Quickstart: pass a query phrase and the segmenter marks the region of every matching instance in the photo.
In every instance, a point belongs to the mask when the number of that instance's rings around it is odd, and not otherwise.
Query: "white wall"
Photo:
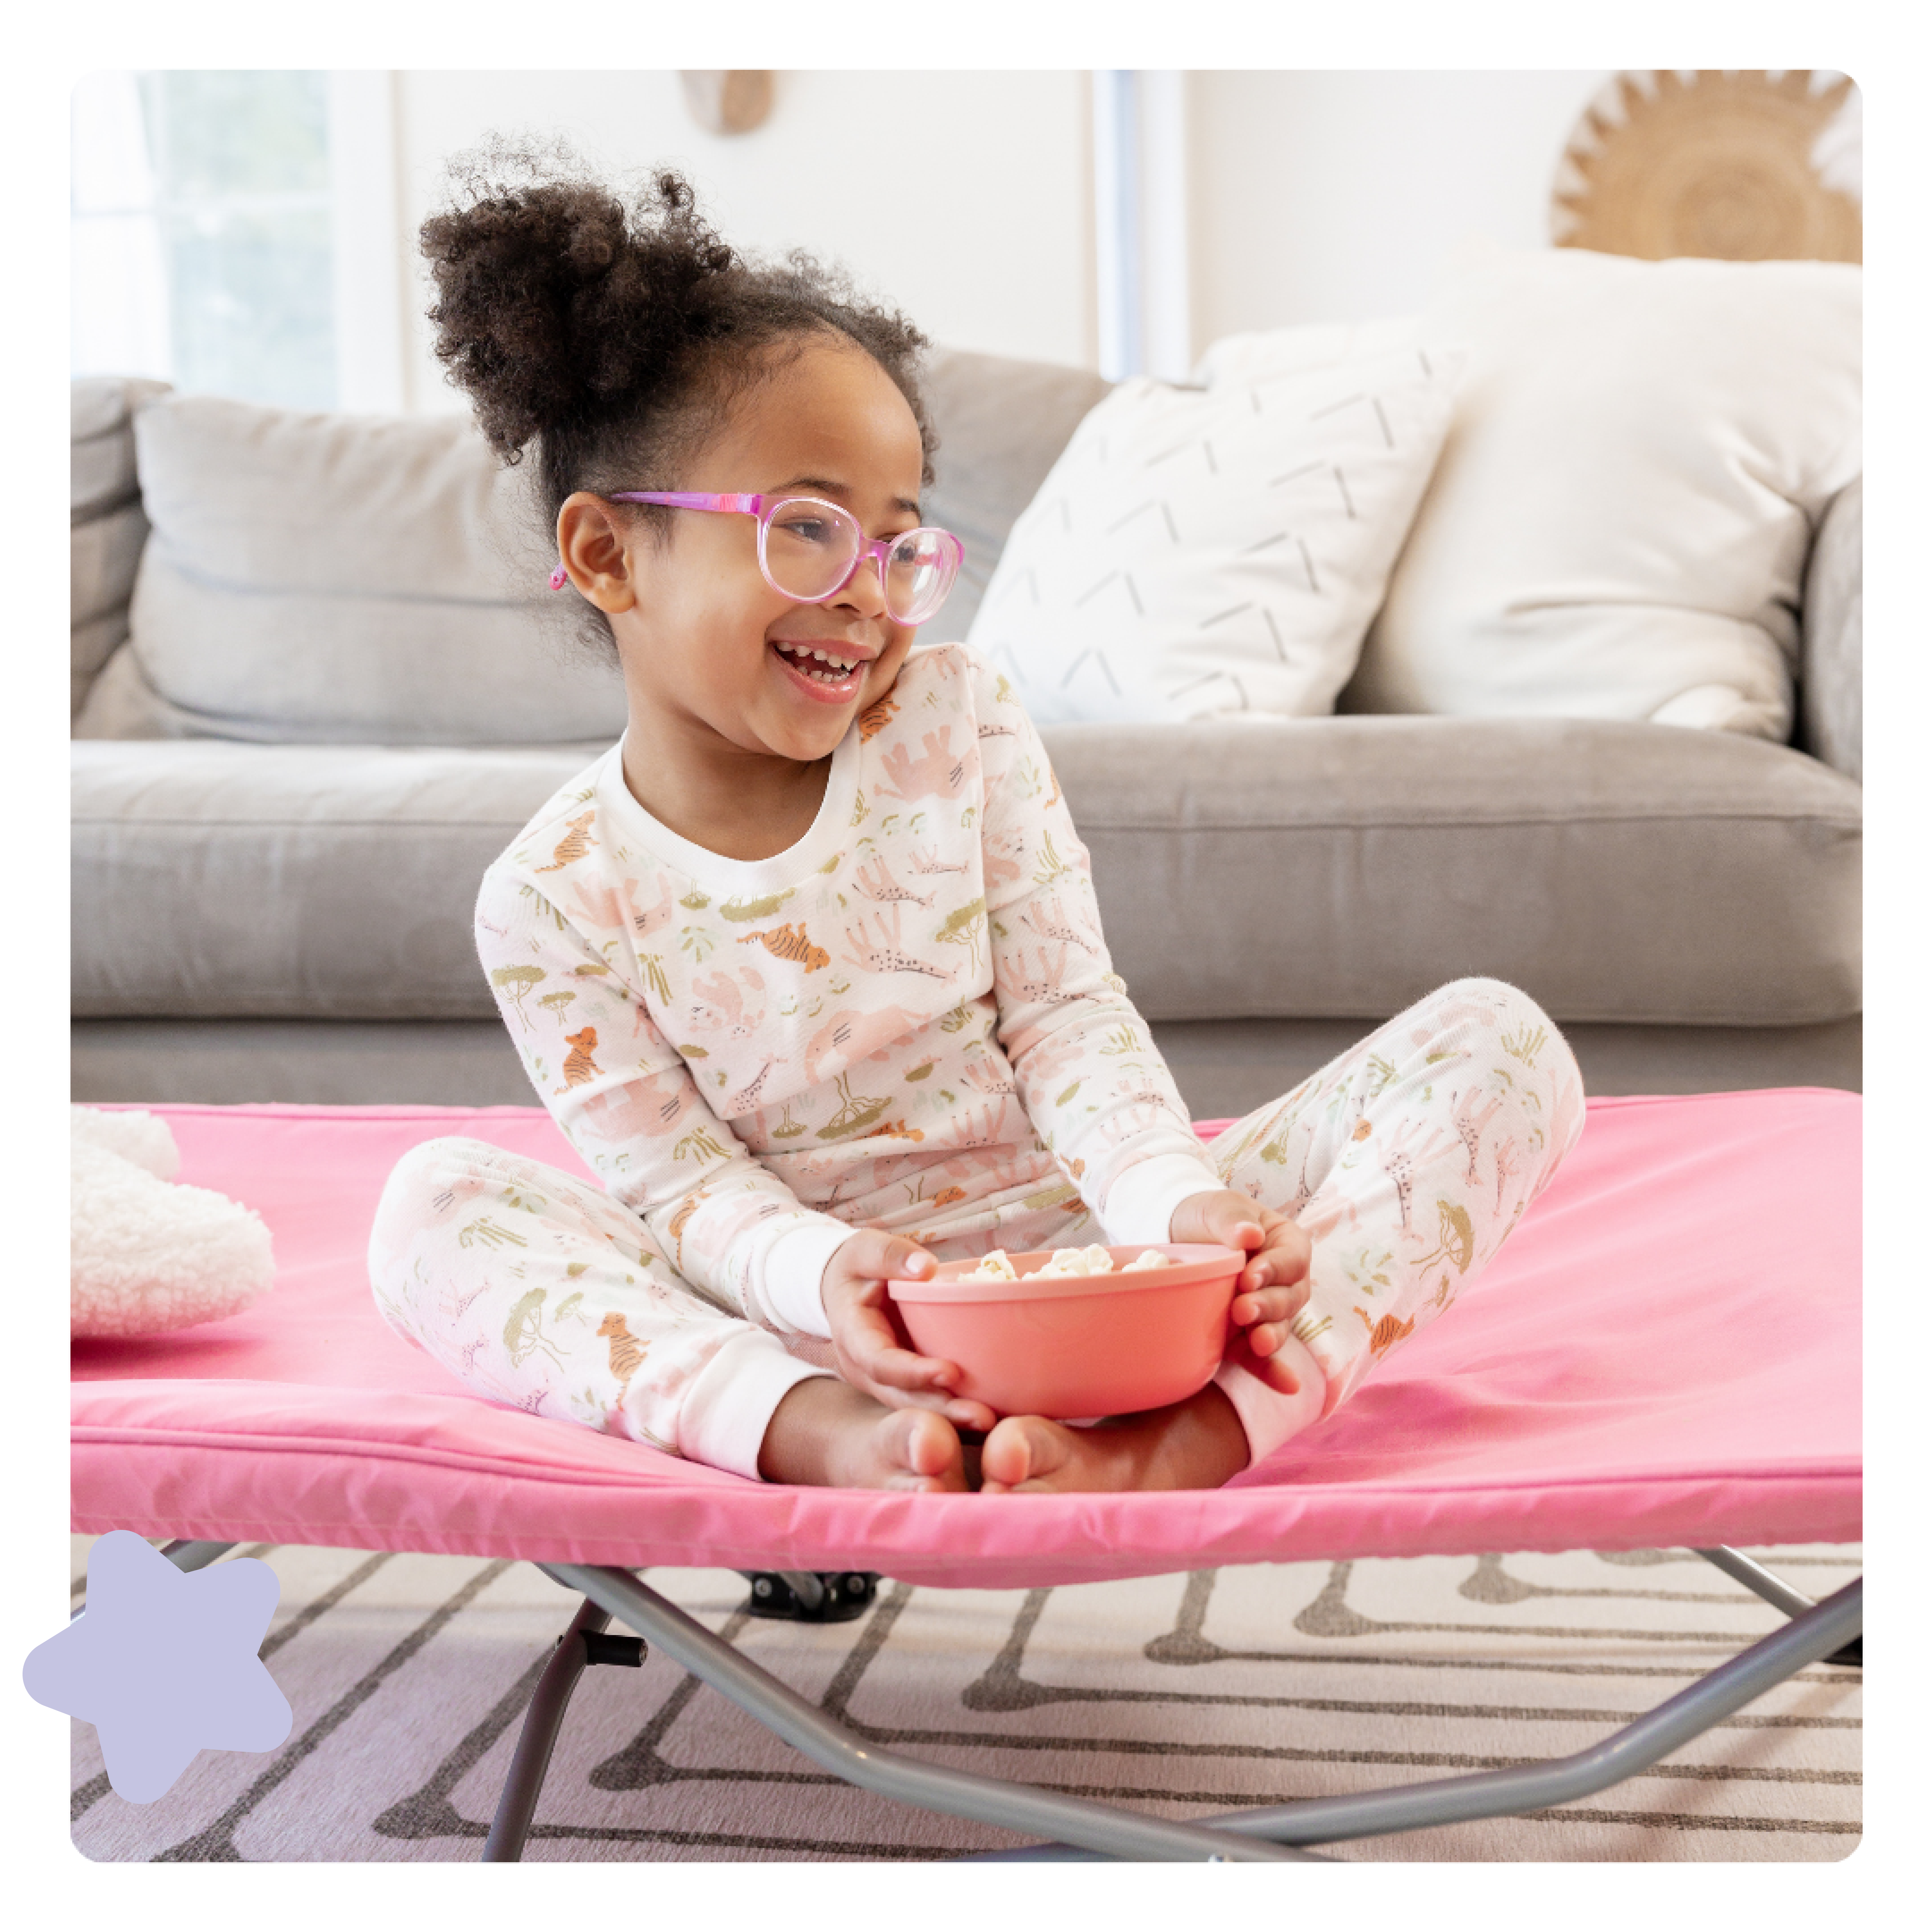
[[[666,162],[686,171],[725,238],[748,250],[801,247],[841,260],[937,340],[953,347],[1086,364],[1094,357],[1088,78],[1084,73],[779,73],[770,118],[746,136],[710,136],[692,121],[674,71],[613,73],[409,72],[398,75],[396,94],[402,239],[411,257],[406,286],[411,321],[404,393],[412,409],[461,409],[428,350],[425,295],[413,239],[420,220],[438,203],[444,160],[494,130],[565,135],[598,168],[631,171]]]
[[[1551,188],[1562,153],[1583,110],[1608,75],[1598,71],[1201,71],[1189,76],[1192,329],[1197,349],[1235,331],[1408,313],[1420,305],[1457,241],[1477,232],[1516,248],[1548,246]]]
[[[416,226],[440,199],[444,161],[495,130],[567,136],[597,169],[631,171],[667,161],[687,171],[727,238],[753,250],[802,246],[841,260],[947,346],[1094,366],[1096,356],[1090,78],[1085,72],[780,72],[769,121],[745,136],[710,136],[692,121],[673,71],[398,72],[393,78],[398,230],[406,323],[401,394],[412,410],[461,409],[429,352]],[[1478,232],[1514,246],[1547,246],[1551,189],[1563,147],[1606,75],[1597,70],[1522,71],[1196,71],[1186,76],[1182,98],[1192,350],[1238,330],[1408,312],[1420,304],[1458,240]]]

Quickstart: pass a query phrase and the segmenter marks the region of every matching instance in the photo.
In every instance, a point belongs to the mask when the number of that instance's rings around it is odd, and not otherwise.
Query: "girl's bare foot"
[[[1232,1404],[1211,1384],[1186,1402],[1120,1421],[1077,1430],[1040,1417],[1006,1417],[988,1434],[980,1454],[982,1492],[1121,1490],[1217,1487],[1248,1466],[1250,1451],[1246,1432]]]
[[[760,1447],[759,1474],[770,1481],[842,1487],[902,1489],[922,1492],[964,1491],[968,1486],[962,1444],[952,1423],[932,1409],[887,1408],[839,1379],[814,1376],[794,1385],[775,1410]]]

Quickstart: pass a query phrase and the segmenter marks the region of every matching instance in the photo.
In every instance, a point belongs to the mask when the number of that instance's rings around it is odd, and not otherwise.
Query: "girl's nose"
[[[862,552],[849,578],[837,596],[836,602],[850,605],[867,617],[884,618],[886,616],[884,582],[886,560],[883,550],[869,550]]]

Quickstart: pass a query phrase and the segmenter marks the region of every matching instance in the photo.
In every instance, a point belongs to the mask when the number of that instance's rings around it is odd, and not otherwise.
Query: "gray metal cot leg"
[[[1694,1552],[1791,1618],[1798,1616],[1813,1606],[1815,1600],[1792,1587],[1769,1570],[1732,1547],[1719,1546],[1697,1548]],[[1822,1661],[1862,1668],[1862,1634]]]
[[[482,1856],[483,1862],[518,1862],[521,1857],[539,1794],[572,1694],[590,1660],[587,1640],[607,1630],[610,1616],[587,1599],[582,1603],[536,1685]]]
[[[208,1566],[236,1546],[232,1542],[178,1540],[161,1545],[160,1552],[182,1572],[190,1573]],[[70,1612],[70,1622],[85,1612],[85,1599]]]
[[[482,1856],[484,1862],[520,1859],[570,1695],[614,1616],[658,1642],[667,1654],[820,1766],[854,1785],[928,1809],[1019,1831],[1057,1831],[1060,1840],[981,1857],[1003,1862],[1106,1858],[1252,1861],[1318,1861],[1302,1846],[1537,1810],[1591,1795],[1640,1772],[1805,1666],[1820,1661],[1857,1663],[1862,1656],[1862,1579],[1816,1604],[1749,1558],[1722,1545],[1696,1552],[1790,1616],[1792,1621],[1596,1746],[1568,1757],[1462,1778],[1216,1816],[1194,1824],[1172,1823],[1104,1804],[950,1769],[868,1747],[632,1574],[612,1568],[543,1564],[537,1567],[584,1599],[536,1688]],[[205,1568],[235,1546],[229,1541],[176,1540],[161,1552],[184,1572]],[[604,1653],[596,1660],[636,1662],[637,1657]]]
[[[1214,1830],[1264,1836],[1282,1844],[1324,1844],[1528,1811],[1586,1797],[1643,1771],[1795,1672],[1827,1657],[1862,1629],[1862,1579],[1843,1588],[1594,1747],[1566,1757],[1465,1777],[1215,1816],[1200,1822]],[[981,1862],[1062,1862],[1082,1859],[1082,1852],[1064,1843],[981,1856]]]
[[[206,1540],[177,1540],[162,1545],[160,1552],[181,1571],[190,1573],[208,1566],[236,1546],[232,1542]]]
[[[544,1563],[538,1567],[646,1638],[682,1666],[732,1700],[814,1762],[855,1786],[935,1811],[1022,1832],[1046,1832],[1090,1851],[1124,1858],[1234,1862],[1308,1860],[1316,1854],[1146,1816],[1105,1804],[924,1762],[864,1743],[628,1572],[607,1567]]]

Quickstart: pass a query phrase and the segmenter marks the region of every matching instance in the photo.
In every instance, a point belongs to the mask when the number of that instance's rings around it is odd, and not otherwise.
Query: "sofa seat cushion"
[[[423,1018],[494,1017],[495,1006],[475,952],[471,914],[482,873],[552,793],[606,748],[601,745],[473,749],[419,747],[262,746],[202,741],[77,742],[73,749],[73,1011],[76,1016]]]
[[[1860,788],[1803,754],[1741,736],[1618,722],[1387,717],[1052,728],[1042,735],[1093,860],[1106,938],[1135,999],[1150,1020],[1386,1016],[1451,977],[1485,974],[1522,986],[1559,1020],[1766,1026],[1832,1022],[1859,1011]],[[459,1019],[494,1012],[472,944],[471,911],[481,874],[542,802],[602,748],[273,747],[182,740],[74,746],[74,1012],[82,1016]]]
[[[1056,727],[1043,733],[1068,802],[1090,850],[1109,949],[1138,1005],[1150,1019],[1386,1016],[1456,976],[1493,975],[1526,989],[1558,1020],[1767,1026],[1836,1021],[1861,1010],[1861,789],[1804,754],[1742,736],[1621,722],[1387,716]]]

